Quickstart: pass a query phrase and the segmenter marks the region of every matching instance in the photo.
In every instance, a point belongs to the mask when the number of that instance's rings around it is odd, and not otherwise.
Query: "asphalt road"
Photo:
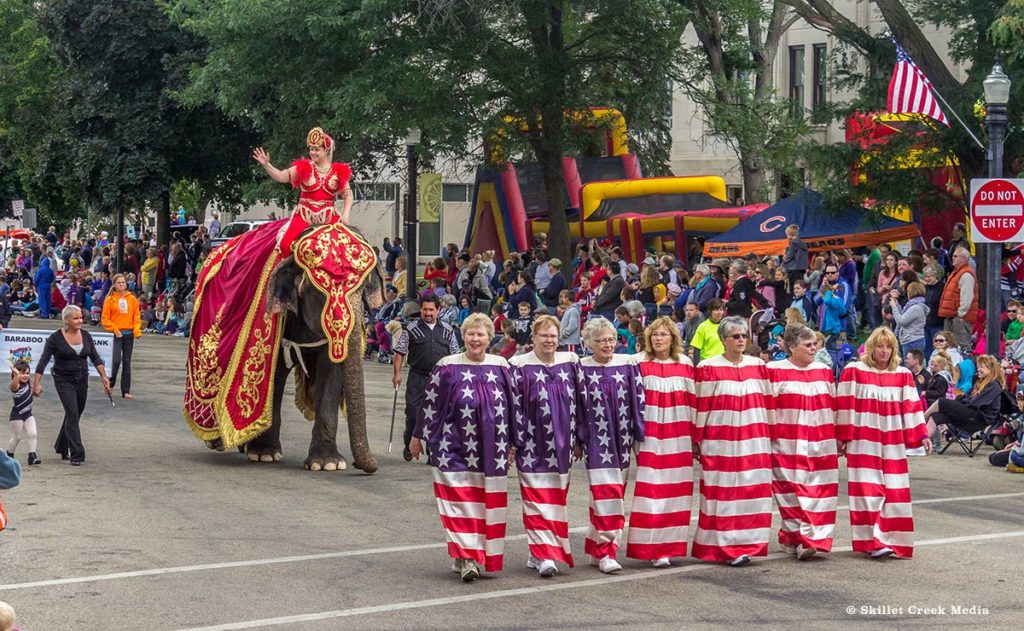
[[[21,487],[2,493],[12,523],[0,536],[0,598],[16,607],[22,631],[58,630],[295,629],[706,629],[760,626],[771,629],[982,627],[988,629],[1019,628],[1024,602],[1019,577],[1024,540],[1024,478],[987,465],[987,448],[974,460],[955,453],[911,460],[917,544],[914,560],[872,561],[849,552],[849,525],[843,492],[834,554],[800,563],[772,548],[771,556],[742,569],[684,561],[662,571],[625,559],[623,573],[609,578],[586,564],[581,542],[588,512],[585,472],[577,466],[570,495],[570,522],[577,567],[545,580],[523,567],[528,553],[519,516],[518,485],[510,479],[510,519],[505,572],[467,585],[450,572],[426,464],[402,462],[399,448],[386,454],[392,395],[389,366],[367,364],[370,439],[382,466],[374,476],[355,471],[310,473],[301,469],[311,426],[286,402],[283,431],[284,461],[278,464],[250,464],[240,453],[212,453],[187,430],[180,413],[186,339],[146,335],[136,346],[134,400],[110,405],[95,379],[82,426],[89,460],[81,469],[63,464],[50,448],[63,415],[48,377],[34,411],[40,423],[41,466],[28,468]],[[343,429],[342,453],[349,454]]]

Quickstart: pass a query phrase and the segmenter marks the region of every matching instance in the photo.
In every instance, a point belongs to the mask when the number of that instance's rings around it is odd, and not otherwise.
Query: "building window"
[[[355,182],[353,191],[356,201],[396,201],[398,198],[399,184],[393,183]]]
[[[469,202],[471,199],[471,185],[465,184],[443,184],[442,189],[442,202]]]
[[[805,72],[805,51],[804,46],[791,46],[789,49],[789,95],[794,116],[802,117],[804,108]]]
[[[727,185],[727,198],[729,204],[735,206],[744,205],[745,201],[743,195],[743,187],[740,185]]]
[[[827,48],[825,44],[816,44],[813,48],[813,80],[812,109],[817,110],[826,105]]]
[[[418,256],[439,256],[441,253],[441,223],[439,222],[422,222],[418,223]]]

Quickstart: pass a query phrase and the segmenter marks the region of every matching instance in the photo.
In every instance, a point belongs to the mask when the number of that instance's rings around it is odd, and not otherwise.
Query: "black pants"
[[[416,422],[416,415],[422,404],[425,397],[425,390],[429,380],[429,374],[419,372],[414,370],[410,370],[406,384],[405,401],[405,429],[403,435],[403,447],[408,447],[411,441]]]
[[[80,429],[80,420],[86,404],[88,391],[88,381],[86,377],[82,377],[75,379],[69,379],[54,377],[54,387],[64,410],[64,419],[54,447],[57,454],[70,454],[70,460],[80,462],[85,460],[85,449],[82,441]]]
[[[971,433],[983,430],[989,423],[983,416],[979,410],[970,407],[958,401],[949,399],[938,399],[938,410],[934,416],[936,424],[952,424],[959,430]]]
[[[111,388],[117,383],[119,369],[122,369],[121,391],[123,395],[131,393],[131,363],[134,341],[134,335],[130,333],[122,336],[115,336],[113,343],[112,360],[112,367],[110,377]]]

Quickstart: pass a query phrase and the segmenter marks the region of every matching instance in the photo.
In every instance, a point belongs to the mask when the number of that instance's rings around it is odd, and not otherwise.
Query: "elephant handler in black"
[[[404,362],[409,364],[409,376],[405,396],[405,427],[403,435],[403,456],[406,461],[412,460],[412,454],[409,447],[416,422],[416,413],[422,406],[431,371],[442,357],[460,352],[460,348],[454,328],[447,323],[438,321],[438,300],[433,294],[428,293],[419,300],[419,319],[414,319],[405,326],[393,345],[395,355],[393,367],[393,384],[397,390],[401,382],[401,369]]]
[[[51,334],[46,340],[42,354],[36,367],[32,394],[37,397],[42,393],[41,381],[46,367],[52,358],[54,362],[52,373],[55,389],[64,410],[63,424],[55,444],[55,451],[74,466],[80,466],[85,460],[85,450],[82,442],[79,424],[87,399],[89,374],[87,361],[92,361],[101,378],[105,393],[109,396],[112,389],[105,373],[104,364],[97,351],[90,333],[82,329],[83,321],[82,309],[71,304],[62,310],[64,326]]]

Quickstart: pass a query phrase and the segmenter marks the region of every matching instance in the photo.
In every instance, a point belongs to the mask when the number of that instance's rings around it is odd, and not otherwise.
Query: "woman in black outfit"
[[[951,424],[961,431],[972,434],[983,429],[998,419],[1001,408],[1001,398],[1005,382],[1004,372],[998,361],[990,355],[982,355],[975,358],[977,372],[972,390],[954,399],[937,399],[924,414],[928,424],[929,435],[935,432],[936,425]]]
[[[85,450],[82,442],[79,424],[87,399],[89,374],[87,360],[91,360],[102,380],[105,393],[109,396],[111,391],[110,383],[105,373],[103,362],[98,353],[89,332],[82,329],[83,321],[82,309],[71,304],[62,311],[63,326],[48,337],[35,371],[33,395],[37,397],[42,393],[41,381],[46,367],[52,358],[54,362],[52,372],[55,390],[60,400],[65,413],[62,427],[55,444],[55,451],[74,466],[80,466],[85,460]]]

